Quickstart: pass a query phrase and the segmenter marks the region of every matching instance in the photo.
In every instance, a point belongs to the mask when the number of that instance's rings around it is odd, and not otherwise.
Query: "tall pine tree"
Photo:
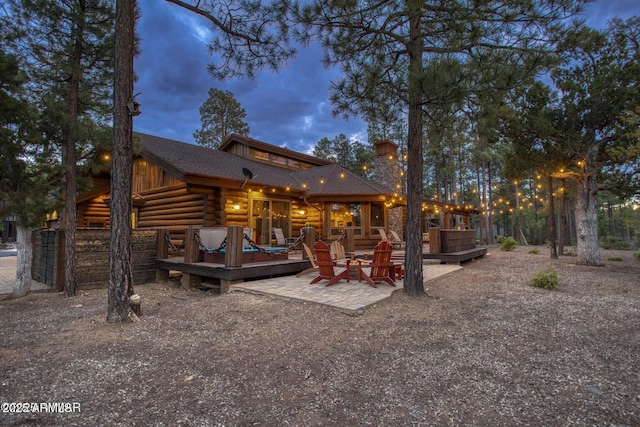
[[[199,109],[201,119],[202,127],[194,133],[194,137],[197,143],[204,146],[212,148],[216,148],[220,146],[226,137],[232,134],[244,135],[248,135],[249,131],[249,127],[244,121],[247,112],[235,98],[232,92],[211,88],[208,93],[208,98]]]
[[[58,147],[64,171],[64,207],[62,218],[65,230],[65,277],[64,288],[66,296],[73,296],[77,294],[75,248],[75,237],[77,224],[76,205],[76,195],[78,191],[78,163],[85,164],[95,150],[107,144],[104,129],[108,123],[110,109],[113,62],[113,30],[114,11],[112,2],[105,0],[77,0],[65,1],[9,0],[12,25],[24,35],[19,42],[28,64],[27,69],[31,81],[29,86],[32,102],[40,106],[40,131],[48,143]]]
[[[41,224],[49,210],[55,208],[51,195],[56,177],[57,171],[52,161],[51,152],[39,144],[39,135],[36,131],[37,109],[29,103],[25,96],[24,85],[29,81],[21,68],[17,57],[0,50],[0,141],[0,217],[13,216],[17,218],[17,258],[16,279],[13,296],[17,297],[22,296],[29,292],[31,285],[31,271],[32,251],[30,230]]]
[[[422,254],[423,142],[423,113],[431,107],[460,97],[459,78],[454,70],[465,69],[458,65],[458,60],[470,66],[465,73],[472,78],[474,68],[483,69],[489,66],[502,72],[498,83],[517,84],[523,70],[535,72],[545,51],[553,49],[562,20],[577,12],[584,1],[563,0],[458,2],[426,1],[413,0],[378,2],[369,0],[353,2],[317,0],[303,3],[297,17],[308,25],[299,33],[303,41],[309,41],[316,37],[322,41],[327,53],[327,63],[343,65],[343,77],[332,85],[332,100],[338,112],[365,115],[372,99],[383,103],[396,102],[406,106],[408,113],[407,152],[407,236],[405,293],[417,296],[424,295],[422,267]]]

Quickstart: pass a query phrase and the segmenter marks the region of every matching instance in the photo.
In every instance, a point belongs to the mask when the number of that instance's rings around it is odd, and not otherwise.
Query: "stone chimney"
[[[402,171],[400,163],[398,159],[398,145],[389,140],[379,140],[374,143],[376,156],[374,160],[374,177],[375,181],[389,188],[399,195],[402,195]],[[405,238],[403,233],[404,227],[402,220],[402,207],[388,209],[388,226],[389,230],[394,230],[404,240]]]

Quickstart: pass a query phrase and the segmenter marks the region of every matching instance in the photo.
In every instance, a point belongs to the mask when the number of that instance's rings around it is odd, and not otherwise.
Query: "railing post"
[[[242,252],[244,228],[241,226],[227,226],[227,234],[225,251],[224,262],[226,267],[242,267]]]
[[[157,229],[156,246],[156,259],[164,259],[168,258],[168,244],[165,239],[166,229]],[[156,282],[160,283],[165,282],[169,280],[170,274],[169,270],[160,269],[156,269]]]
[[[199,227],[193,226],[188,226],[185,231],[185,236],[184,263],[194,263],[199,261],[199,246],[194,234],[199,231]],[[183,272],[181,282],[182,286],[187,288],[196,286],[201,283],[201,277],[199,276]]]

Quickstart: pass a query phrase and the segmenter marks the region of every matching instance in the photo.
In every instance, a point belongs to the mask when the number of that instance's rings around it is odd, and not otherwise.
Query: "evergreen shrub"
[[[552,290],[558,285],[559,279],[557,271],[553,267],[549,267],[536,273],[530,280],[531,284],[536,287],[548,290]]]
[[[500,243],[500,247],[502,251],[512,251],[518,244],[518,242],[512,237],[506,237]]]

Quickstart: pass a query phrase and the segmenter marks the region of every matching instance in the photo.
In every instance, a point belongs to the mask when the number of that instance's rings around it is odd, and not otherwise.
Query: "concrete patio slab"
[[[15,256],[6,256],[0,257],[0,295],[7,295],[13,293],[16,277],[16,269],[17,257]],[[35,281],[32,281],[31,292],[37,292],[50,291],[51,287],[43,283]]]

